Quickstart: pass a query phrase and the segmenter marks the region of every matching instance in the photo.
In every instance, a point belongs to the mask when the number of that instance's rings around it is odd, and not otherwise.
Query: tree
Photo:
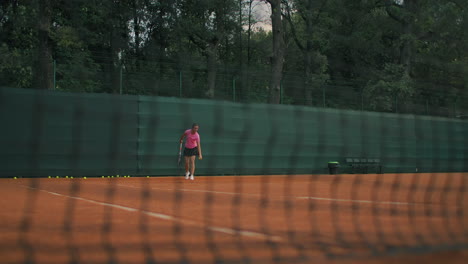
[[[37,21],[35,14],[37,13],[37,7],[32,5],[31,1],[22,1],[6,0],[0,2],[0,85],[25,88],[33,86],[33,79],[36,63],[34,66],[31,62],[37,59],[37,28],[30,26]]]
[[[455,116],[467,109],[468,85],[468,44],[466,0],[373,0],[359,1],[337,0],[176,0],[106,0],[100,1],[0,0],[0,85],[6,86],[49,89],[53,87],[52,62],[56,61],[56,88],[64,91],[117,93],[122,82],[126,93],[171,96],[179,95],[179,77],[183,83],[183,95],[187,97],[231,98],[232,85],[235,78],[236,97],[244,101],[279,103],[282,83],[285,88],[283,102],[310,105],[319,98],[325,106],[382,111],[411,111],[423,105],[427,114],[429,105],[438,106],[437,112]],[[256,27],[255,5],[264,5],[271,10],[272,32]]]
[[[404,65],[405,71],[405,75],[410,76],[413,54],[415,37],[414,34],[414,28],[418,15],[419,9],[418,4],[418,0],[405,0],[401,1],[393,1],[393,4],[389,4],[386,9],[387,12],[390,17],[400,23],[402,28],[401,37],[402,42],[400,48],[400,53],[399,64]],[[395,14],[393,9],[400,9],[399,15]]]
[[[210,98],[215,98],[217,69],[219,66],[219,50],[223,42],[228,34],[234,34],[236,25],[235,18],[232,14],[236,9],[236,3],[232,0],[216,0],[204,1],[184,0],[182,6],[181,26],[191,42],[195,44],[206,58],[207,62],[207,90],[205,95]]]
[[[50,40],[50,31],[52,20],[52,10],[53,8],[51,0],[38,0],[38,22],[37,26],[38,34],[38,59],[35,74],[35,86],[40,89],[53,89],[52,74],[52,46]]]
[[[317,43],[316,39],[318,34],[318,22],[321,14],[327,4],[327,0],[322,0],[318,2],[314,0],[295,0],[297,1],[286,2],[286,11],[284,16],[287,20],[291,30],[292,36],[297,46],[302,53],[303,61],[302,67],[304,74],[303,96],[304,96],[306,105],[312,105],[312,94],[314,86],[321,86],[325,84],[325,80],[329,78],[326,73],[327,67],[327,58],[322,54],[320,49],[325,49],[322,47],[317,47],[313,42]]]
[[[281,84],[285,54],[284,29],[282,15],[281,4],[281,0],[265,0],[270,4],[271,10],[272,31],[273,39],[273,52],[271,56],[271,72],[269,90],[269,103],[276,104],[280,103],[281,89]]]

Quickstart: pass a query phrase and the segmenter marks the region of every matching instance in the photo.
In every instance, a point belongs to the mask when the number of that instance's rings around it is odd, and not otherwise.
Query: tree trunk
[[[224,20],[226,16],[223,1],[216,3],[215,10],[215,33],[213,37],[208,41],[207,46],[205,52],[207,59],[207,68],[208,74],[207,79],[208,85],[208,89],[206,92],[206,96],[209,98],[215,98],[216,81],[218,58],[218,50],[220,43],[225,37],[225,27]]]
[[[141,39],[140,34],[140,21],[138,11],[138,0],[133,0],[133,28],[135,36],[135,50],[136,64],[136,68],[139,69],[140,49],[141,42],[140,39]]]
[[[206,96],[209,98],[214,98],[215,94],[216,81],[217,69],[217,57],[216,59],[217,53],[217,48],[215,44],[210,44],[208,50],[206,50],[207,64],[207,68],[208,74],[207,79],[208,85],[208,89],[206,92]]]
[[[250,0],[249,3],[248,16],[248,20],[247,39],[247,66],[250,66],[251,60],[251,42],[252,24],[253,24],[252,17],[252,12],[253,4],[254,0]]]
[[[35,76],[36,88],[41,89],[53,89],[52,54],[52,50],[49,35],[52,17],[52,5],[51,0],[39,0],[38,35],[38,62],[36,67]]]
[[[281,7],[281,0],[267,0],[270,4],[272,13],[271,18],[272,22],[273,44],[273,53],[271,59],[271,73],[269,90],[269,103],[276,104],[280,103],[281,89],[281,84],[284,61],[285,49],[284,36],[284,32],[282,20]]]
[[[413,25],[415,22],[415,17],[417,13],[417,0],[404,0],[403,6],[406,11],[405,17],[402,22],[404,40],[402,45],[400,49],[400,64],[404,66],[406,76],[410,76],[411,69],[411,65],[413,53],[413,39],[414,35],[413,30]]]
[[[164,60],[166,47],[168,46],[167,43],[166,34],[161,34],[161,32],[157,32],[158,52],[158,69],[157,78],[155,82],[155,95],[157,95],[159,90],[161,90],[162,86],[162,80],[164,75],[165,69]],[[162,30],[164,29],[165,18],[166,12],[165,7],[161,5],[158,9],[159,13],[159,14],[157,18],[157,24],[159,25],[159,29]],[[177,87],[178,91],[179,87]]]
[[[252,53],[251,44],[251,39],[253,23],[252,19],[253,15],[252,13],[253,9],[253,4],[254,0],[249,0],[248,5],[248,18],[247,39],[247,45],[246,49],[247,55],[246,67],[244,69],[242,73],[242,81],[244,88],[244,97],[247,101],[249,99],[251,86],[251,80],[247,74],[248,73],[250,69]]]
[[[119,43],[119,39],[118,34],[114,28],[111,33],[111,38],[110,42],[111,50],[111,54],[113,64],[112,65],[112,71],[111,82],[112,84],[111,91],[116,94],[120,93],[120,88],[122,80],[121,79],[121,67],[122,67],[121,63],[120,52]]]
[[[305,105],[312,105],[312,91],[313,89],[311,80],[312,80],[312,71],[311,67],[312,61],[312,50],[306,50],[304,56],[304,85]]]
[[[126,49],[128,32],[127,20],[123,16],[123,9],[125,8],[122,3],[117,3],[112,6],[111,16],[110,19],[110,23],[112,23],[112,29],[110,33],[110,51],[113,64],[112,79],[112,92],[117,94],[120,93],[120,89],[123,84],[123,78],[121,74],[123,70],[123,57],[122,51]],[[122,93],[124,93],[124,87],[122,87]]]
[[[239,0],[239,22],[238,26],[239,42],[239,51],[238,55],[239,63],[239,71],[236,76],[239,76],[235,91],[232,91],[237,94],[236,95],[233,96],[238,97],[243,98],[244,94],[243,89],[244,91],[245,69],[245,64],[243,54],[244,56],[244,50],[242,34],[243,34],[243,1],[245,0]],[[241,96],[237,96],[238,93]],[[235,76],[232,77],[235,78]]]
[[[306,7],[306,32],[307,36],[306,45],[304,53],[304,67],[305,73],[304,77],[305,77],[304,85],[305,105],[312,105],[312,91],[313,89],[311,81],[312,79],[312,68],[313,46],[312,40],[313,36],[313,24],[312,20],[313,8],[313,0],[308,0]]]
[[[239,22],[238,26],[239,44],[239,55],[238,57],[239,61],[239,65],[242,69],[244,63],[243,62],[243,44],[242,35],[243,31],[242,26],[242,15],[243,17],[242,8],[243,7],[242,4],[243,0],[239,0]]]

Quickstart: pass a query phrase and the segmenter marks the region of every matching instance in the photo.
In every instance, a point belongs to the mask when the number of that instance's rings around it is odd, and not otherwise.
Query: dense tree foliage
[[[103,0],[99,1],[77,0],[64,1],[44,0],[1,0],[0,5],[0,85],[4,86],[82,92],[99,92],[137,94],[225,99],[248,102],[284,103],[366,110],[426,113],[456,116],[468,112],[468,0],[172,0]],[[258,8],[269,10],[271,28],[256,27]]]

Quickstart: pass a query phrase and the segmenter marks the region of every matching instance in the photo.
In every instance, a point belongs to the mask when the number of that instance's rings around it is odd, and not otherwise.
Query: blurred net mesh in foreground
[[[61,93],[2,88],[0,92],[2,131],[1,143],[3,156],[0,173],[2,180],[0,255],[5,263],[142,263],[263,263],[322,262],[332,257],[353,257],[358,261],[364,257],[377,256],[382,259],[394,253],[415,253],[467,249],[467,139],[468,123],[457,119],[283,106],[240,104],[202,100]],[[153,177],[183,175],[177,165],[178,137],[194,120],[200,124],[204,161],[197,161],[196,181],[187,181],[180,177]],[[326,175],[328,161],[339,161],[342,174]]]

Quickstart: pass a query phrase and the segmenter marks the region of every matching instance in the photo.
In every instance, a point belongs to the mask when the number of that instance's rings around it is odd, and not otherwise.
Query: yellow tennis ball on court
[[[83,177],[83,179],[87,179],[87,177]]]
[[[58,176],[56,176],[56,178],[61,178]]]
[[[69,177],[72,179],[73,179],[73,176]]]
[[[17,177],[14,177],[14,179],[17,179]]]
[[[48,176],[49,180],[51,177],[52,176]]]
[[[102,178],[105,178],[105,176],[102,176]]]
[[[70,178],[67,176],[65,176],[65,178]]]
[[[150,178],[150,176],[147,176],[147,178]]]

